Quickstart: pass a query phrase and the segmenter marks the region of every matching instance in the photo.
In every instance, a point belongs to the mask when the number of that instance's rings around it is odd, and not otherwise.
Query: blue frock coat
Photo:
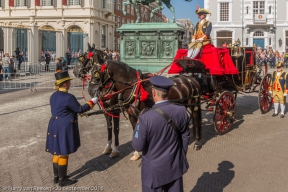
[[[60,91],[55,91],[50,98],[51,112],[52,116],[49,122],[47,134],[46,147],[46,151],[54,155],[68,155],[77,151],[80,146],[80,138],[78,126],[78,121],[77,114],[85,112],[91,109],[87,103],[81,106],[77,100],[76,100],[75,96],[69,93]]]
[[[157,112],[153,110],[150,110],[139,116],[139,121],[136,125],[132,141],[133,148],[138,151],[142,151],[142,168],[141,172],[142,180],[142,184],[151,188],[157,188],[180,178],[183,174],[187,172],[189,165],[186,156],[190,136],[189,125],[189,119],[185,108],[186,107],[172,104],[167,101],[162,103],[158,103],[153,106],[161,109],[174,121],[181,133],[179,136],[169,123]]]

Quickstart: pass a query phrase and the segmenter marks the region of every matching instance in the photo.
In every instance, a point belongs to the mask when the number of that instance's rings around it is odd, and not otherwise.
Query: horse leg
[[[119,126],[120,118],[113,118],[114,129],[114,133],[115,141],[112,151],[109,157],[114,158],[118,156],[119,154],[118,148],[119,144]],[[114,113],[114,115],[119,116],[119,113]]]
[[[201,131],[202,133],[201,126],[202,118],[201,113],[201,109],[200,100],[201,99],[197,98],[195,104],[197,104],[193,107],[192,112],[193,110],[193,136],[195,139],[194,150],[200,150],[202,146],[201,141]]]
[[[125,9],[127,7],[125,6],[131,4],[130,1],[124,1],[122,4],[122,11],[125,17],[127,13]]]
[[[158,7],[152,10],[150,14],[150,18],[151,20],[154,16],[154,13],[160,10],[162,11],[164,8],[163,4],[162,6],[162,1],[161,0],[157,0],[156,2],[158,6]]]
[[[107,145],[106,146],[103,152],[103,154],[110,154],[112,151],[111,145],[112,143],[112,117],[111,117],[106,114],[105,113],[105,117],[107,125],[108,139]]]
[[[139,119],[136,119],[131,115],[129,113],[129,119],[133,129],[133,134],[137,123],[137,121]],[[140,155],[138,151],[135,150],[133,153],[133,155],[130,159],[131,161],[135,161],[139,159],[140,159]]]
[[[172,14],[172,16],[171,23],[175,23],[175,11],[173,6],[171,5],[170,0],[166,1],[168,0],[164,0],[163,3],[167,6],[168,10],[169,8]]]
[[[135,3],[134,5],[137,17],[137,21],[136,19],[135,23],[139,23],[140,21],[140,16],[138,3]]]

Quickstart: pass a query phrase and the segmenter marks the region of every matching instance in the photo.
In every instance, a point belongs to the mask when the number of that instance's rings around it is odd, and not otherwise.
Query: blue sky
[[[196,6],[199,5],[202,9],[204,6],[204,0],[193,0],[190,2],[188,2],[184,0],[171,0],[171,3],[172,5],[175,9],[175,15],[176,19],[185,19],[190,18],[191,22],[194,24],[196,24],[198,22],[198,18],[196,14],[195,15]],[[168,19],[171,19],[172,15],[170,10],[163,4],[164,8],[163,13],[166,15]]]

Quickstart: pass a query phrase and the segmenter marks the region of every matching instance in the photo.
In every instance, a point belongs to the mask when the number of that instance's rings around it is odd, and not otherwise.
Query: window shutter
[[[10,7],[14,7],[14,0],[9,0],[9,5]]]
[[[67,5],[67,0],[62,0],[62,5],[68,6]]]
[[[40,6],[40,0],[35,0],[35,6]]]

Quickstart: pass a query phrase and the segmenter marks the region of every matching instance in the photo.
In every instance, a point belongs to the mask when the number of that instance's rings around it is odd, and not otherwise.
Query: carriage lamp
[[[279,45],[280,48],[282,45],[282,40],[281,37],[278,41]]]

